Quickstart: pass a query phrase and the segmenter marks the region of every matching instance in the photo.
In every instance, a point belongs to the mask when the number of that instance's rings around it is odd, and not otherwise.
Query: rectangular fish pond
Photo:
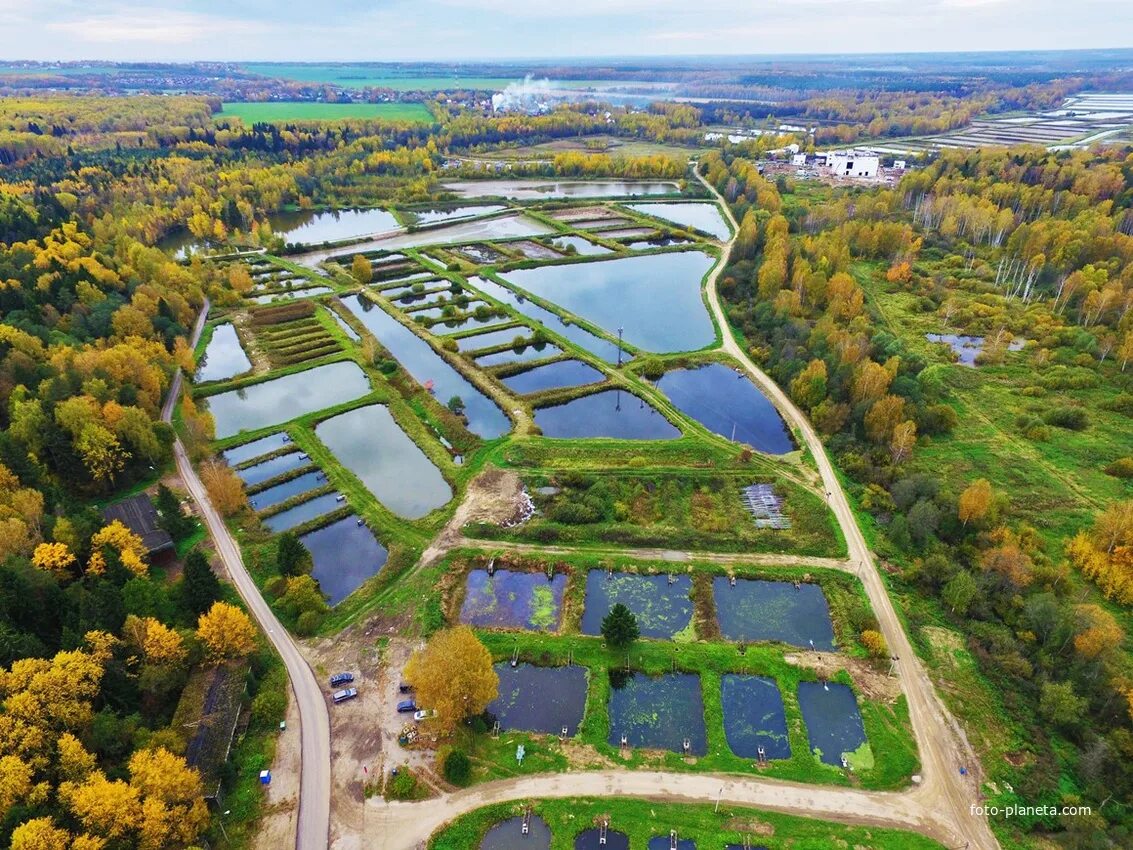
[[[543,365],[502,379],[502,383],[515,393],[522,395],[531,394],[553,389],[577,386],[602,381],[606,378],[601,372],[578,360],[562,360]]]
[[[524,326],[515,326],[496,330],[490,330],[486,332],[464,337],[457,339],[457,347],[460,352],[476,351],[513,342],[517,337],[527,339],[531,337],[531,329]]]
[[[548,343],[540,345],[526,345],[518,351],[511,348],[474,358],[476,365],[482,367],[490,367],[508,363],[527,362],[546,359],[557,356],[562,353],[561,349]]]
[[[669,222],[705,233],[721,241],[727,241],[730,235],[730,229],[723,215],[715,204],[702,202],[690,203],[651,203],[627,204],[626,208]]]
[[[412,210],[403,210],[404,215],[412,220],[412,224],[421,225],[439,224],[501,212],[507,207],[501,205],[471,205],[452,208],[443,208]]]
[[[231,465],[236,465],[270,453],[282,448],[289,443],[290,439],[286,433],[279,432],[224,450],[221,454],[225,462]]]
[[[443,405],[453,396],[458,396],[463,402],[469,431],[488,440],[510,431],[511,422],[495,403],[477,389],[441,357],[423,340],[371,301],[360,296],[353,296],[342,302],[400,363],[419,384],[432,386],[435,395]]]
[[[254,303],[262,305],[277,301],[283,301],[293,299],[314,297],[332,292],[331,288],[324,286],[312,286],[310,287],[290,289],[256,296],[250,299]]]
[[[765,759],[790,759],[791,752],[782,698],[775,679],[753,675],[725,674],[721,678],[721,696],[726,739],[732,752],[741,758],[754,759],[759,758],[759,748],[763,747]]]
[[[228,379],[251,369],[252,365],[242,347],[234,327],[229,321],[215,327],[194,376],[194,382],[199,383]]]
[[[385,405],[371,405],[350,411],[320,422],[315,429],[316,436],[346,468],[353,472],[379,501],[397,515],[410,519],[417,519],[446,504],[452,497],[452,489],[439,470],[397,423]]]
[[[713,592],[721,634],[726,640],[747,642],[762,641],[778,641],[800,647],[829,651],[835,649],[833,627],[827,601],[821,587],[815,583],[800,582],[797,589],[793,582],[737,579],[733,587],[726,575],[713,578]]]
[[[581,630],[584,635],[600,635],[602,620],[615,604],[622,603],[636,616],[641,637],[669,639],[682,635],[692,636],[693,605],[690,596],[692,585],[691,577],[687,575],[649,575],[621,572],[607,573],[603,570],[595,569],[588,572]]]
[[[632,393],[620,390],[606,390],[577,398],[561,404],[539,408],[534,411],[534,420],[546,438],[607,438],[637,440],[658,440],[675,439],[681,436],[681,431],[653,407]]]
[[[629,746],[636,748],[661,749],[682,752],[684,740],[688,738],[690,755],[703,755],[707,749],[703,702],[699,676],[686,673],[673,673],[655,677],[613,669],[609,672],[611,688],[608,707],[609,715],[609,743],[615,747],[620,745],[621,737],[625,735]]]
[[[549,850],[551,843],[551,831],[545,820],[537,815],[532,815],[528,820],[528,833],[523,832],[524,818],[519,816],[510,818],[494,825],[486,833],[479,846],[479,850]]]
[[[447,182],[442,184],[444,189],[463,197],[503,197],[516,200],[534,200],[548,198],[573,198],[641,196],[679,193],[680,189],[676,183],[667,181],[591,180],[568,181],[564,180],[472,180]]]
[[[544,325],[547,329],[556,333],[581,348],[611,364],[616,363],[618,359],[618,346],[614,343],[594,335],[582,327],[568,322],[557,314],[538,305],[516,293],[510,289],[495,282],[484,278],[473,278],[469,280],[470,285],[501,303],[513,308],[522,315]],[[623,363],[631,359],[629,353],[623,353]]]
[[[798,701],[807,731],[811,751],[825,764],[841,767],[843,758],[858,771],[873,767],[873,756],[867,740],[855,694],[849,686],[840,683],[800,682],[798,686]]]
[[[355,238],[400,229],[400,224],[391,213],[383,209],[337,209],[333,210],[282,212],[269,216],[274,235],[283,238],[285,242],[296,244],[317,244]]]
[[[356,399],[370,392],[370,383],[362,371],[354,362],[342,361],[324,365],[210,396],[203,400],[214,419],[217,440],[247,430],[254,430],[283,423],[310,413]]]
[[[556,573],[551,581],[544,574],[497,569],[490,576],[485,569],[476,569],[469,572],[466,582],[464,598],[460,614],[460,622],[479,627],[514,628],[538,631],[556,631],[560,625],[563,596],[567,582],[566,573]]]
[[[275,506],[301,494],[322,486],[326,483],[325,474],[319,471],[310,471],[281,483],[248,495],[249,505],[257,511],[262,511]]]
[[[278,456],[235,471],[246,487],[250,487],[280,475],[311,464],[310,460],[297,450],[286,454]]]
[[[716,331],[701,293],[701,281],[716,261],[713,257],[699,251],[634,256],[510,271],[505,274],[506,281],[555,304],[613,334],[622,325],[626,342],[643,349],[661,353],[697,350],[715,343]]]
[[[312,555],[313,566],[312,575],[319,583],[330,604],[335,605],[353,592],[368,579],[377,574],[387,561],[388,551],[376,539],[368,527],[360,523],[359,517],[352,515],[302,536],[300,540]]]
[[[540,667],[524,663],[512,668],[510,662],[504,661],[493,665],[499,677],[499,696],[487,708],[487,712],[496,716],[502,729],[558,735],[565,726],[569,736],[575,735],[584,713],[587,691],[587,669],[581,666]]]
[[[583,237],[574,235],[557,237],[552,240],[551,244],[571,254],[569,249],[573,248],[573,254],[580,256],[594,256],[611,253],[611,249],[594,243]]]
[[[280,533],[286,531],[332,512],[341,505],[337,493],[327,493],[296,505],[262,520],[263,524],[274,533]]]
[[[656,384],[679,410],[699,422],[711,431],[732,440],[750,445],[757,450],[771,454],[784,454],[795,449],[790,433],[778,411],[757,386],[745,375],[722,363],[713,363],[693,369],[675,369],[664,374]]]

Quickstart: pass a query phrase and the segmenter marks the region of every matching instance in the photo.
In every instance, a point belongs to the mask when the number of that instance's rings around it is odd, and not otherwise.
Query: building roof
[[[186,763],[200,773],[206,799],[215,799],[219,793],[223,768],[230,753],[240,715],[248,668],[246,663],[235,662],[217,667],[199,667],[193,671],[183,691],[172,721],[173,728],[186,737]]]
[[[160,527],[158,514],[151,500],[144,493],[117,502],[103,510],[103,516],[108,521],[118,520],[140,537],[149,554],[173,549],[173,540],[167,531]]]

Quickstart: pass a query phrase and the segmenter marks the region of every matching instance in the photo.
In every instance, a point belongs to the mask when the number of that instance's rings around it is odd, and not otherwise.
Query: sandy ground
[[[461,529],[470,522],[502,523],[512,519],[519,509],[523,486],[519,475],[514,472],[493,467],[488,467],[469,483],[465,497],[450,520],[428,547],[422,555],[420,563],[424,565],[434,563],[445,555],[447,551],[463,542]]]
[[[271,766],[272,780],[265,793],[265,805],[254,844],[255,850],[277,850],[295,845],[297,824],[301,760],[299,714],[294,698],[289,694],[288,708],[285,718],[287,728],[278,737],[275,758]]]

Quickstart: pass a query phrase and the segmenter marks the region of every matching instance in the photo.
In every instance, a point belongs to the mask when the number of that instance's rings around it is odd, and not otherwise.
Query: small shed
[[[147,495],[139,494],[113,504],[104,509],[103,516],[106,522],[119,521],[140,538],[151,556],[174,550],[174,544],[170,535],[159,523],[159,517],[155,507]]]

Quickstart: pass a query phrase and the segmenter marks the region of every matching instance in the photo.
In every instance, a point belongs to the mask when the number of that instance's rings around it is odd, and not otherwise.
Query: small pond
[[[417,519],[446,504],[452,497],[452,489],[439,470],[397,423],[385,405],[372,405],[353,410],[325,420],[316,426],[315,434],[344,466],[356,475],[373,495],[395,514],[410,519]]]
[[[572,264],[544,266],[507,272],[505,278],[517,286],[558,305],[610,333],[616,333],[619,326],[624,327],[624,340],[645,350],[665,353],[699,349],[712,344],[717,336],[701,292],[701,281],[716,260],[699,250],[686,252],[634,256]]]
[[[502,317],[493,315],[480,318],[470,314],[462,318],[435,324],[430,328],[430,332],[436,335],[446,335],[503,324],[512,320],[507,316]],[[526,329],[519,329],[520,334]]]
[[[531,329],[524,326],[513,326],[499,330],[492,330],[482,333],[457,339],[458,350],[462,352],[475,351],[493,347],[508,343],[512,343],[517,337],[529,339],[532,333]]]
[[[782,698],[775,679],[752,675],[725,674],[721,678],[721,694],[725,732],[728,744],[733,753],[741,758],[756,759],[759,755],[759,748],[763,747],[766,759],[789,759],[791,752]]]
[[[631,393],[620,390],[608,390],[581,397],[559,405],[535,409],[534,421],[542,430],[544,436],[552,438],[606,438],[644,440],[676,439],[681,436],[681,431],[649,404]]]
[[[807,729],[810,748],[824,763],[840,767],[843,755],[851,756],[861,749],[863,755],[870,759],[864,727],[855,694],[849,686],[838,683],[800,682],[798,686],[798,699],[802,715]]]
[[[228,379],[251,369],[252,365],[241,345],[234,327],[231,323],[226,322],[215,327],[211,338],[195,373],[194,381],[198,383]]]
[[[677,194],[680,188],[675,182],[612,180],[567,181],[555,180],[470,180],[445,182],[443,188],[462,197],[503,197],[516,200],[535,200],[543,198],[565,198],[616,197],[642,195]]]
[[[262,523],[274,533],[280,533],[310,521],[333,511],[343,504],[337,501],[338,493],[327,493],[299,504],[266,518],[262,519]]]
[[[685,631],[691,638],[693,605],[689,596],[692,588],[691,576],[683,574],[670,576],[615,572],[608,574],[603,570],[589,570],[587,577],[585,603],[581,626],[582,634],[600,635],[602,620],[616,603],[624,604],[636,617],[641,637],[669,639]]]
[[[523,663],[513,668],[509,662],[505,661],[493,665],[499,677],[499,696],[486,709],[499,720],[502,729],[559,735],[564,725],[571,737],[576,734],[584,713],[587,690],[587,670],[581,666],[542,667]]]
[[[250,300],[258,304],[266,304],[276,301],[280,301],[298,298],[314,297],[332,292],[331,288],[324,286],[311,286],[313,287],[300,288],[288,290],[256,296]]]
[[[479,627],[518,628],[541,631],[555,631],[559,628],[563,596],[567,582],[566,573],[556,573],[550,582],[544,574],[496,569],[491,577],[483,568],[469,571],[460,616],[461,623]]]
[[[562,353],[561,349],[548,343],[537,346],[533,345],[527,345],[517,353],[513,348],[481,356],[475,359],[476,365],[482,367],[490,367],[503,364],[541,360],[556,356]]]
[[[221,457],[230,465],[236,465],[255,458],[275,451],[287,445],[290,439],[287,434],[282,432],[273,434],[224,450]]]
[[[983,350],[985,342],[985,337],[979,336],[928,333],[924,336],[931,342],[948,345],[957,357],[957,362],[961,365],[975,367],[977,358]],[[1025,344],[1025,340],[1012,340],[1008,345],[1008,350],[1013,351],[1021,350]]]
[[[344,304],[421,385],[431,385],[435,396],[443,404],[456,395],[463,401],[469,431],[487,439],[497,437],[509,431],[511,423],[500,409],[435,352],[427,343],[371,301],[360,296],[355,296],[344,300]]]
[[[523,817],[517,816],[493,825],[486,833],[479,846],[480,850],[549,850],[551,843],[551,831],[545,820],[537,815],[531,815],[528,834],[522,833]]]
[[[563,360],[537,367],[502,379],[503,383],[512,391],[521,395],[530,394],[552,389],[576,386],[605,380],[603,373],[580,361],[574,360]]]
[[[647,203],[626,205],[629,209],[686,227],[690,227],[694,229],[710,235],[720,241],[728,241],[731,230],[716,204],[696,202],[694,203]]]
[[[812,646],[817,650],[835,650],[833,627],[826,598],[819,584],[801,582],[797,589],[792,582],[738,579],[732,587],[727,576],[716,576],[713,581],[713,592],[722,636],[732,641],[778,641],[806,648]]]
[[[671,850],[672,846],[671,837],[667,835],[652,837],[647,846],[647,850]],[[678,837],[676,846],[677,850],[697,850],[697,844],[691,839],[682,839]]]
[[[616,344],[596,336],[578,325],[569,323],[559,315],[536,304],[514,292],[510,289],[495,282],[481,278],[473,278],[468,281],[475,288],[504,304],[512,307],[521,314],[543,324],[550,330],[565,338],[574,344],[609,363],[616,363],[618,348]],[[631,359],[630,355],[624,354],[623,361]]]
[[[370,392],[369,382],[360,368],[353,362],[341,361],[321,366],[207,397],[204,401],[214,418],[217,439],[222,439],[244,430],[253,430],[286,422],[306,414],[356,399]]]
[[[608,743],[619,747],[622,734],[626,736],[628,745],[637,748],[662,749],[681,752],[684,739],[690,740],[690,755],[703,755],[707,749],[703,702],[699,678],[696,674],[674,673],[652,678],[643,674],[611,671],[611,689],[608,709],[610,729]]]
[[[594,256],[612,253],[610,249],[594,243],[584,237],[571,235],[558,237],[552,240],[553,245],[565,251],[571,246],[575,249],[574,253],[579,256]]]
[[[251,466],[235,470],[238,476],[246,487],[250,487],[292,470],[311,465],[311,461],[298,451],[287,453]]]
[[[507,207],[501,205],[472,205],[453,208],[422,210],[406,210],[402,212],[417,225],[426,225],[446,223],[501,212]]]
[[[629,840],[626,834],[616,830],[608,829],[605,836],[606,842],[601,844],[601,830],[596,827],[581,832],[576,838],[573,850],[629,850]]]
[[[318,244],[356,238],[400,229],[400,225],[393,214],[383,209],[338,209],[336,210],[281,212],[270,215],[269,219],[274,235],[283,238],[286,243]]]
[[[770,454],[784,454],[795,449],[791,436],[782,418],[775,407],[747,376],[722,363],[713,363],[693,369],[678,369],[666,372],[657,384],[677,408],[715,433]]]
[[[281,503],[300,494],[323,486],[326,482],[325,474],[318,471],[311,471],[303,474],[279,484],[257,492],[248,497],[250,506],[259,512]]]
[[[313,562],[312,576],[317,579],[330,604],[335,605],[356,590],[360,585],[379,571],[388,558],[388,552],[376,539],[368,527],[360,524],[356,516],[352,515],[305,535],[299,539],[311,553]]]
[[[335,322],[339,326],[349,339],[355,342],[360,342],[361,338],[359,334],[339,315],[337,311],[327,308],[327,311]]]

